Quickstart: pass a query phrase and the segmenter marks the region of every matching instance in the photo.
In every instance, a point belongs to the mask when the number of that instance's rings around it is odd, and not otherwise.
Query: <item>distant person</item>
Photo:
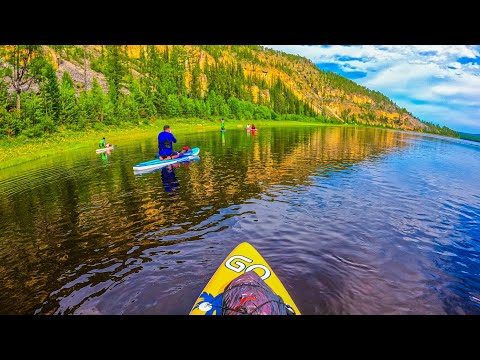
[[[104,148],[111,147],[111,144],[106,143],[106,139],[104,136],[101,141],[99,143],[99,148]]]
[[[159,157],[161,160],[172,159],[179,157],[179,153],[173,150],[173,143],[177,142],[176,138],[171,133],[170,126],[165,124],[164,130],[158,134],[158,141]]]
[[[251,128],[250,124],[247,124],[246,130],[251,130]]]
[[[252,122],[251,129],[252,130],[256,130],[256,128],[254,124]]]
[[[222,118],[221,121],[221,131],[225,131],[225,125],[224,118]]]

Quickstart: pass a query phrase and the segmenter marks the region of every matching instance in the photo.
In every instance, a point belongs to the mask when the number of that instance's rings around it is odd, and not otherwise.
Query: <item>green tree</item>
[[[77,100],[78,110],[78,117],[74,125],[76,125],[74,127],[78,129],[82,129],[86,127],[90,122],[91,117],[90,116],[90,112],[89,95],[87,91],[86,90],[82,90],[79,95]]]
[[[65,125],[69,124],[73,124],[77,122],[79,113],[76,98],[75,90],[73,82],[71,77],[68,72],[64,72],[62,76],[62,80],[60,90],[59,104],[60,108],[59,115],[59,123]]]
[[[191,97],[195,99],[201,99],[202,97],[201,84],[201,77],[200,79],[201,73],[200,66],[198,62],[197,62],[192,71],[192,76],[191,93]]]
[[[0,73],[0,109],[6,109],[8,105],[8,86],[4,79],[1,75],[1,71]]]
[[[176,95],[186,95],[185,76],[185,59],[186,55],[183,47],[174,45],[170,53],[169,62],[171,64],[173,71],[173,77],[175,82],[176,88]]]
[[[106,98],[101,87],[96,78],[94,78],[92,83],[92,87],[89,94],[88,98],[87,107],[87,116],[92,119],[95,119],[95,121],[103,122],[105,117]]]
[[[195,104],[194,100],[185,96],[180,96],[179,100],[180,102],[180,106],[182,111],[182,115],[188,118],[194,117],[196,115],[196,111]]]
[[[109,87],[109,92],[110,98],[114,103],[118,98],[120,89],[123,87],[124,83],[123,79],[127,71],[123,59],[121,46],[117,45],[112,45],[108,46],[107,45],[106,66],[105,74],[108,81]]]
[[[129,76],[129,89],[131,96],[137,105],[138,113],[135,115],[138,117],[143,118],[154,115],[156,112],[155,106],[154,106],[151,98],[150,98],[142,91],[141,86],[139,81],[132,76]]]
[[[263,119],[268,120],[272,119],[271,118],[271,112],[269,108],[265,106],[261,105],[256,107],[254,113],[254,118],[257,120]]]
[[[60,110],[60,91],[57,78],[56,73],[51,63],[47,62],[44,66],[43,72],[43,79],[41,89],[44,94],[46,102],[45,108],[46,114],[54,123],[58,123]]]
[[[235,97],[230,97],[227,102],[227,103],[230,108],[232,115],[236,117],[238,119],[242,118],[242,116],[240,100]]]
[[[207,114],[207,110],[206,106],[205,101],[196,99],[195,101],[194,99],[195,105],[195,110],[196,116],[200,117],[201,118],[206,118]]]
[[[14,90],[17,94],[17,110],[20,111],[21,105],[21,101],[20,94],[24,91],[28,91],[39,72],[40,67],[43,65],[42,59],[43,51],[41,45],[13,45],[2,47],[0,58],[3,58],[9,66],[5,74]]]
[[[176,117],[180,116],[181,112],[181,110],[179,100],[177,96],[172,94],[171,94],[167,96],[166,111],[166,115],[169,117]]]

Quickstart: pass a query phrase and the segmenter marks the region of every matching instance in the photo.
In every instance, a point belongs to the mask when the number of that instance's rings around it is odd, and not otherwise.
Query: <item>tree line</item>
[[[206,61],[203,66],[189,55],[184,46],[170,46],[160,50],[155,46],[140,47],[139,57],[129,56],[127,46],[117,45],[101,46],[99,52],[95,54],[80,46],[67,46],[13,45],[0,47],[0,137],[38,137],[66,129],[80,130],[101,129],[109,125],[136,124],[147,123],[157,118],[194,118],[209,119],[219,117],[247,120],[278,120],[283,119],[331,122],[340,121],[316,113],[310,104],[299,99],[279,80],[270,85],[260,78],[245,75],[240,62],[228,63]],[[226,51],[232,51],[243,60],[258,63],[256,52],[263,50],[260,46],[210,46],[198,46],[217,60]],[[75,82],[68,71],[63,72],[62,77],[58,79],[55,65],[62,57],[84,67],[84,80]],[[361,89],[372,96],[372,92],[336,75],[321,73],[329,83],[357,90]],[[104,75],[106,83],[105,91],[95,77],[87,85],[87,62],[92,70]],[[53,49],[59,58],[53,60],[48,49]],[[383,100],[388,99],[379,93],[378,98]]]
[[[269,91],[269,101],[261,99],[258,103],[253,103],[252,92],[247,88],[257,84],[253,78],[245,78],[240,66],[225,66],[220,63],[206,66],[203,72],[208,80],[208,90],[203,92],[200,80],[201,71],[198,62],[188,69],[192,75],[191,87],[187,89],[185,81],[187,55],[182,47],[176,46],[161,53],[155,46],[147,46],[138,59],[129,59],[124,46],[103,46],[99,56],[90,56],[88,60],[92,69],[105,75],[108,87],[105,93],[95,77],[89,89],[85,87],[78,92],[70,74],[66,71],[58,81],[54,66],[41,46],[3,46],[0,57],[4,59],[0,81],[0,135],[14,137],[22,134],[28,137],[39,137],[46,133],[53,133],[64,127],[77,130],[100,129],[106,125],[136,124],[156,118],[201,118],[222,117],[249,120],[260,119],[294,119],[327,120],[317,116],[310,106],[300,101],[279,81]],[[55,46],[55,51],[81,63],[83,52],[78,46]],[[264,90],[268,85],[260,83]],[[136,71],[139,76],[134,76],[132,70]]]

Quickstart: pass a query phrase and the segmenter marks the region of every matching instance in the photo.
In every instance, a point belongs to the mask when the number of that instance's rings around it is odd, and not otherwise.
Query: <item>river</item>
[[[278,276],[303,314],[480,314],[480,144],[457,139],[382,129],[329,126],[266,127],[253,133],[238,129],[225,131],[199,131],[177,136],[179,149],[185,144],[202,149],[198,160],[140,175],[133,173],[132,165],[152,158],[156,148],[156,137],[114,142],[118,146],[109,154],[96,154],[93,148],[83,148],[0,170],[0,314],[188,314],[198,295],[222,261],[237,244],[246,241],[256,247]]]

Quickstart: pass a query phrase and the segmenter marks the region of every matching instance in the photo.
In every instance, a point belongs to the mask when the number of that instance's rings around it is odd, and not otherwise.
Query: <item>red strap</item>
[[[244,303],[249,300],[256,300],[256,297],[254,296],[251,297],[247,297],[242,299],[238,305],[234,307],[234,309],[230,311],[231,312],[226,315],[231,315],[232,313],[233,312]]]

